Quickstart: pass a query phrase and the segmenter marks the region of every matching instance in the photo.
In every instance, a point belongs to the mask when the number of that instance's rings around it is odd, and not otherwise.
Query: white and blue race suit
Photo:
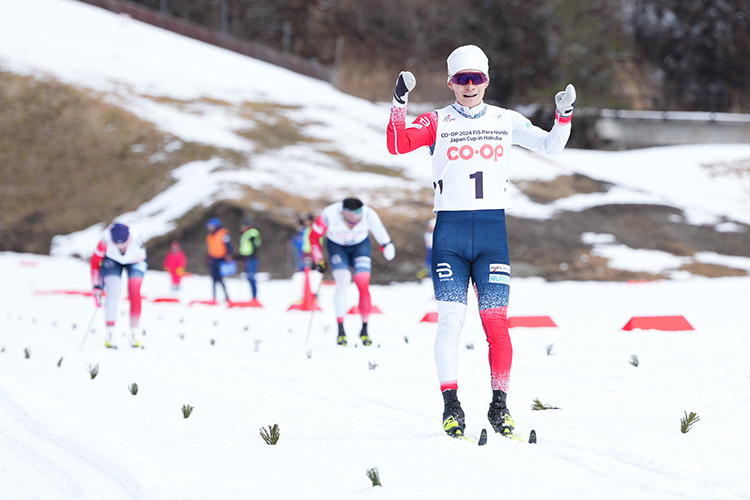
[[[471,109],[456,103],[436,111],[420,115],[410,126],[406,127],[406,106],[392,106],[387,133],[387,147],[392,154],[402,154],[426,145],[431,151],[434,195],[434,210],[438,215],[433,237],[432,276],[439,316],[435,346],[435,357],[441,390],[458,389],[458,344],[466,313],[469,283],[473,283],[478,299],[480,315],[489,346],[489,359],[492,389],[507,392],[512,361],[512,347],[508,330],[507,312],[510,292],[510,266],[505,217],[505,211],[509,206],[508,184],[513,145],[518,145],[539,153],[554,155],[562,153],[570,134],[569,118],[558,118],[549,133],[534,125],[520,113],[483,103]]]

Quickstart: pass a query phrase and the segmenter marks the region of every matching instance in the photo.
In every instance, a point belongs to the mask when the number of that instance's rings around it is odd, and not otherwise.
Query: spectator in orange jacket
[[[231,238],[227,230],[222,226],[221,222],[218,218],[214,217],[207,222],[206,227],[209,232],[206,239],[207,243],[207,260],[213,281],[213,300],[216,301],[217,297],[216,286],[219,285],[223,288],[225,298],[228,302],[230,301],[221,271],[222,263],[227,262],[232,262],[231,251]]]
[[[185,273],[187,262],[187,258],[178,241],[171,241],[170,248],[163,261],[163,270],[171,274],[172,282],[172,290],[179,290],[181,280]]]

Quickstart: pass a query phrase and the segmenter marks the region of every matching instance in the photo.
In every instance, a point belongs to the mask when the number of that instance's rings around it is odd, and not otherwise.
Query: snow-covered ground
[[[372,346],[366,348],[355,341],[360,318],[347,316],[350,346],[337,346],[331,286],[321,287],[321,312],[312,313],[286,310],[298,294],[289,281],[260,282],[261,310],[187,304],[210,296],[209,278],[187,277],[178,304],[153,301],[170,294],[167,274],[149,270],[144,281],[144,349],[130,349],[122,337],[118,351],[104,349],[102,315],[80,349],[94,306],[90,297],[33,292],[88,289],[88,265],[75,259],[0,253],[0,479],[3,499],[221,499],[484,498],[629,499],[736,499],[749,497],[747,416],[750,412],[750,339],[745,322],[750,278],[692,279],[649,283],[549,283],[536,279],[513,279],[510,316],[549,315],[558,328],[513,328],[514,362],[508,403],[522,435],[535,428],[540,440],[535,446],[492,435],[482,448],[444,436],[441,426],[442,403],[432,353],[435,324],[419,322],[434,306],[429,283],[372,287],[373,302],[384,313],[371,316]],[[475,307],[468,315],[460,350],[459,394],[467,415],[467,433],[475,437],[488,425],[486,414],[491,395],[486,343]],[[632,316],[684,315],[695,331],[621,330]],[[265,445],[259,430],[278,423],[281,435],[277,446]],[[238,300],[250,294],[247,282],[231,278],[230,291]],[[695,412],[701,418],[687,434],[679,430],[685,413]],[[383,485],[373,489],[365,472],[375,467]],[[531,411],[535,398],[560,410]],[[125,333],[127,302],[123,301],[117,327]],[[99,375],[92,381],[87,366],[99,365]],[[180,409],[185,404],[195,407],[187,420]],[[134,397],[127,387],[135,382],[140,389]],[[349,303],[356,304],[356,290],[352,286]]]

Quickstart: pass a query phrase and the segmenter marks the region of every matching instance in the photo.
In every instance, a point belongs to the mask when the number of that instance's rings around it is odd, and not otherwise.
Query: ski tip
[[[478,443],[479,446],[484,446],[487,442],[487,431],[486,429],[482,429]]]
[[[528,442],[531,444],[536,444],[537,442],[537,438],[536,431],[532,429],[530,433],[530,434]]]

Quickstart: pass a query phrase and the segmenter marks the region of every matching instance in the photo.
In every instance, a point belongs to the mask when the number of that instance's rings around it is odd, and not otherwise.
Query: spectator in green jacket
[[[257,255],[258,250],[261,244],[261,235],[257,228],[255,228],[250,218],[243,218],[241,225],[242,232],[239,242],[239,252],[245,264],[245,270],[251,289],[252,299],[257,298],[257,284],[255,276],[257,271],[258,262]]]

